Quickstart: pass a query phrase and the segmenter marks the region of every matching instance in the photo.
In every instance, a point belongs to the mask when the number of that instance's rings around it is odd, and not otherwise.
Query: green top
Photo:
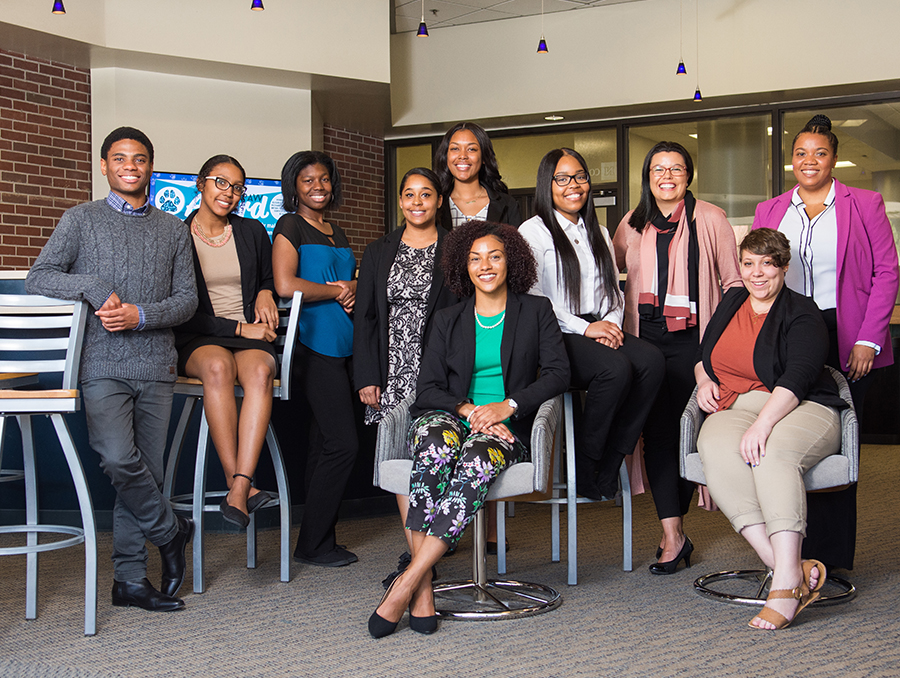
[[[505,396],[501,360],[501,343],[504,325],[505,316],[505,312],[489,317],[481,316],[476,313],[476,323],[475,334],[476,346],[474,366],[468,396],[476,406],[505,400]],[[480,325],[490,328],[486,329]]]

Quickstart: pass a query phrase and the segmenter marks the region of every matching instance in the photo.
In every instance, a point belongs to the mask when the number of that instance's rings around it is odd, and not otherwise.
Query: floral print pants
[[[410,482],[409,507],[406,528],[440,538],[452,548],[458,541],[469,522],[483,505],[491,484],[503,470],[515,463],[529,459],[529,450],[517,439],[512,444],[493,435],[481,433],[471,433],[458,417],[448,412],[435,410],[425,413],[414,421],[410,429],[409,443],[414,459]]]

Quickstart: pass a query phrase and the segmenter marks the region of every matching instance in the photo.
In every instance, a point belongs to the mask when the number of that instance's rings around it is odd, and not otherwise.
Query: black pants
[[[633,452],[663,378],[665,362],[662,353],[649,343],[627,333],[620,349],[612,349],[582,335],[565,333],[563,337],[571,369],[571,387],[587,391],[583,412],[576,430],[576,453],[600,462],[600,484],[617,477],[618,470],[625,455]]]
[[[641,321],[640,330],[641,338],[657,347],[665,357],[665,374],[643,430],[644,458],[649,483],[659,519],[684,516],[689,509],[694,490],[694,484],[680,478],[679,450],[680,438],[680,418],[695,386],[694,367],[697,361],[699,346],[699,328],[695,327],[675,332],[668,332],[664,322]]]
[[[309,446],[306,477],[306,495],[304,515],[295,551],[300,555],[311,557],[326,553],[335,547],[335,527],[343,494],[358,453],[358,441],[353,406],[353,394],[350,377],[350,358],[337,358],[321,355],[298,343],[296,361],[300,387],[310,407],[320,434],[311,437],[315,442]]]
[[[815,492],[807,494],[807,534],[802,546],[802,557],[819,559],[829,568],[852,569],[855,553],[857,513],[857,483],[843,490],[832,492]],[[846,376],[847,372],[845,366],[841,365],[838,352],[836,311],[831,309],[821,312],[829,332],[830,347],[826,364],[840,371]],[[850,384],[850,388],[858,418],[862,422],[865,397],[872,380],[871,372],[863,378]]]

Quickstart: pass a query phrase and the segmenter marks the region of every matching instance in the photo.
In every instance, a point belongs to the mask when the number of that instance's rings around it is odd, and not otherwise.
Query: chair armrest
[[[558,430],[562,409],[562,394],[542,403],[537,413],[533,424],[531,438],[531,460],[534,466],[534,492],[545,492],[547,487],[554,443],[554,437]]]
[[[411,422],[409,409],[414,402],[416,394],[412,393],[386,414],[379,423],[376,442],[373,478],[373,485],[380,488],[380,466],[382,462],[397,459],[410,459],[411,455],[408,446],[408,434]]]
[[[680,452],[679,457],[680,473],[683,478],[686,472],[686,464],[687,456],[697,451],[697,442],[700,429],[705,418],[705,413],[700,409],[697,397],[697,387],[695,387],[680,420]]]
[[[848,469],[850,482],[857,482],[859,471],[859,424],[848,383],[843,374],[828,365],[827,368],[838,387],[840,397],[848,404],[848,408],[844,409],[841,413],[842,444],[840,454],[848,459]]]

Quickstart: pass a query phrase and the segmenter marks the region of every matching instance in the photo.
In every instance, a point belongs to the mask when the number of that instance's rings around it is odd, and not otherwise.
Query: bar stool
[[[839,387],[839,395],[849,406],[841,412],[842,441],[840,449],[811,468],[803,477],[807,491],[821,490],[858,482],[859,458],[859,427],[849,387],[843,375],[829,366],[829,372]],[[731,604],[761,606],[765,604],[771,582],[772,572],[764,569],[714,572],[700,577],[693,584],[696,593],[710,599]],[[680,451],[680,471],[682,478],[705,486],[706,481],[697,447],[699,432],[706,415],[699,407],[696,387],[681,418]],[[828,573],[825,592],[813,605],[824,606],[851,601],[856,595],[856,588],[851,582]],[[748,582],[747,594],[735,593],[734,583]],[[719,583],[725,583],[726,590],[714,587]]]
[[[26,523],[22,525],[0,526],[0,534],[26,533],[26,545],[0,548],[0,555],[26,555],[26,619],[36,619],[37,610],[38,554],[85,543],[85,635],[93,636],[96,632],[97,590],[97,548],[95,519],[89,489],[80,460],[64,416],[79,411],[81,403],[77,383],[87,308],[86,302],[63,301],[34,295],[0,293],[0,372],[7,376],[0,391],[0,421],[15,415],[21,432],[23,455],[23,477],[25,484]],[[82,523],[81,527],[38,523],[36,456],[31,418],[38,415],[49,416],[60,444],[75,487]],[[46,377],[56,380],[61,374],[61,387],[57,389],[29,390],[7,387],[15,385],[20,387]],[[51,542],[37,543],[41,532],[68,536]]]
[[[485,523],[482,509],[476,514],[474,522],[473,578],[468,580],[442,582],[433,586],[436,612],[441,618],[465,620],[489,620],[518,618],[547,612],[561,605],[562,596],[551,587],[535,583],[487,579],[486,558]],[[549,479],[549,465],[554,445],[559,446],[558,427],[562,408],[561,396],[544,402],[535,417],[531,439],[531,461],[514,464],[500,474],[489,491],[487,499],[494,500],[546,490]],[[394,494],[408,494],[410,475],[413,463],[407,443],[410,421],[409,408],[415,398],[413,394],[383,417],[379,425],[376,447],[373,484]]]
[[[564,394],[565,463],[560,455],[555,458],[553,490],[551,498],[528,502],[539,504],[548,504],[552,505],[551,522],[551,562],[561,562],[560,528],[560,506],[566,504],[568,585],[577,585],[577,504],[594,503],[598,500],[577,496],[576,485],[573,395],[581,392],[570,390]],[[632,498],[630,480],[627,468],[627,461],[623,460],[619,473],[621,496],[616,499],[616,504],[623,507],[623,571],[632,571]],[[498,574],[506,574],[505,521],[503,502],[499,502],[497,516]]]
[[[205,592],[204,569],[204,513],[218,511],[221,500],[228,491],[206,491],[207,458],[211,440],[206,414],[202,411],[194,469],[193,493],[172,496],[179,460],[193,412],[203,398],[203,385],[199,379],[179,377],[175,386],[175,393],[187,396],[169,453],[163,488],[164,495],[170,499],[175,510],[191,513],[196,526],[193,539],[193,593]],[[279,300],[279,329],[275,345],[281,371],[273,386],[273,399],[290,400],[292,367],[302,306],[302,292],[296,291],[290,301]],[[280,511],[280,579],[284,582],[290,581],[291,554],[290,549],[291,509],[289,485],[280,446],[273,426],[270,420],[266,435],[266,442],[273,463],[278,491],[262,508],[278,506]],[[247,568],[254,569],[257,565],[256,532],[256,516],[254,512],[247,528]],[[243,396],[242,387],[235,385],[235,394],[239,399]]]

